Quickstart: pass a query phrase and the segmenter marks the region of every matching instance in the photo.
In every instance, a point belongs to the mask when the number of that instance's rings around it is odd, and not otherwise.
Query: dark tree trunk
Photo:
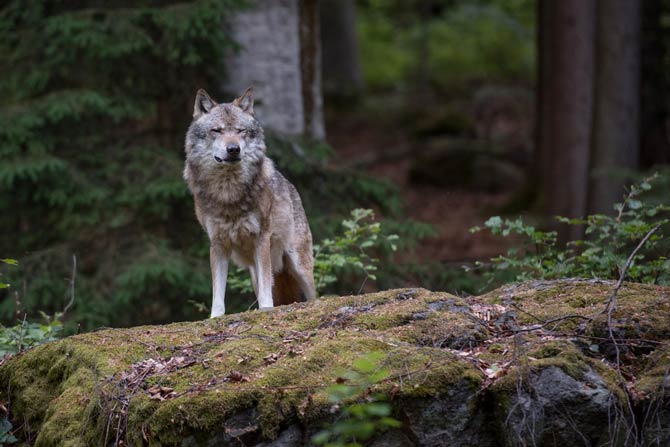
[[[641,55],[641,104],[640,165],[647,168],[659,164],[670,164],[670,58],[670,26],[662,26],[661,19],[670,13],[670,1],[646,0],[640,2],[642,10]]]
[[[638,167],[639,137],[640,25],[640,5],[639,1],[621,0],[599,0],[597,10],[597,34],[596,41],[597,61],[595,91],[593,139],[591,159],[591,172],[589,194],[589,213],[613,213],[612,204],[621,200],[627,180],[624,174]]]
[[[319,13],[319,0],[298,0],[300,11],[300,50],[304,127],[304,134],[310,137],[325,139],[325,129],[323,115],[323,104],[321,82],[321,55]]]
[[[588,178],[589,152],[591,140],[593,97],[596,0],[543,0],[542,13],[545,22],[549,20],[548,33],[543,33],[543,46],[549,46],[549,62],[543,57],[540,61],[549,65],[540,69],[540,118],[538,142],[542,145],[539,149],[542,162],[541,184],[545,215],[550,216],[560,215],[571,217],[581,217],[586,213]],[[583,229],[573,226],[559,228],[559,237],[562,242],[581,238]]]
[[[363,87],[363,79],[359,57],[356,27],[356,5],[354,0],[321,0],[320,6],[321,29],[323,89],[326,96],[346,100],[353,99]]]
[[[542,192],[551,187],[542,175],[551,170],[551,122],[548,118],[551,114],[552,107],[550,89],[552,77],[552,27],[553,23],[551,0],[539,0],[537,4],[537,82],[536,92],[537,110],[534,159],[534,170],[530,173],[533,183],[539,185]],[[543,208],[546,197],[542,196]]]

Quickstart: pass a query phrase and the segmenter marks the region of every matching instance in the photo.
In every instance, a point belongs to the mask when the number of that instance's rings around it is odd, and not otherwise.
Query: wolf
[[[260,310],[266,310],[278,305],[313,299],[316,295],[313,276],[312,235],[297,189],[275,167],[267,156],[263,128],[254,115],[253,91],[250,86],[242,95],[231,102],[218,104],[202,89],[197,92],[194,105],[193,118],[186,135],[184,178],[194,198],[196,217],[210,239],[210,260],[213,288],[211,318],[225,314],[224,301],[229,261],[249,270]]]

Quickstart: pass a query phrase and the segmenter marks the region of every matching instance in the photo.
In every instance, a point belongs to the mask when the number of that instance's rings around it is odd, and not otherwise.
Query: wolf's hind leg
[[[283,264],[284,268],[280,271],[274,274],[273,293],[273,301],[275,306],[284,305],[304,301],[303,293],[299,281],[296,279],[294,274],[289,270],[288,261],[285,255],[285,259]]]
[[[212,278],[213,295],[210,319],[225,314],[225,291],[227,282],[228,260],[221,249],[211,245],[210,250],[210,262]]]
[[[298,283],[305,300],[311,300],[316,298],[316,293],[313,276],[313,261],[311,256],[301,256],[294,252],[287,252],[285,257],[289,262],[286,263],[289,271]]]

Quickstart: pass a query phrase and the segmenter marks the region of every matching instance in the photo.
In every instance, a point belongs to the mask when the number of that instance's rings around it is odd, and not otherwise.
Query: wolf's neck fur
[[[262,190],[266,186],[267,180],[262,174],[263,170],[268,168],[267,164],[271,162],[264,157],[253,163],[237,165],[214,170],[204,170],[196,163],[187,163],[188,171],[187,180],[197,202],[206,215],[232,221],[252,211]]]

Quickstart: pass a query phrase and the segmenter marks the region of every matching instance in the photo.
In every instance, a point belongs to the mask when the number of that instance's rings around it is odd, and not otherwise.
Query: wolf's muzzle
[[[235,155],[229,155],[224,158],[215,155],[214,158],[217,163],[237,163],[241,161],[241,157],[237,154]]]

